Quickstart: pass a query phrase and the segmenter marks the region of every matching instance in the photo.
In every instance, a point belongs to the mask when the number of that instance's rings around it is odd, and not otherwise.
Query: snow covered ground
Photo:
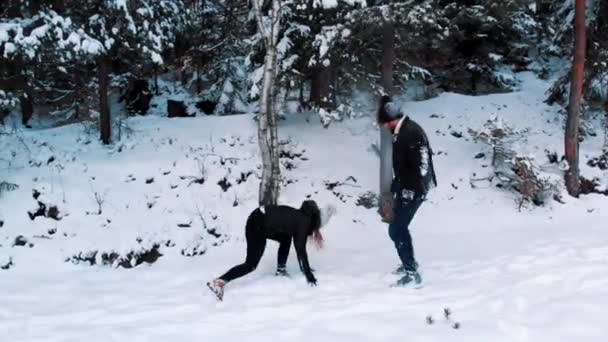
[[[320,285],[311,289],[299,272],[293,250],[287,266],[292,278],[275,278],[276,244],[270,243],[257,271],[228,285],[224,302],[218,304],[203,284],[244,258],[243,223],[256,204],[258,163],[255,123],[250,116],[169,119],[150,116],[129,119],[121,141],[110,148],[101,147],[85,125],[77,125],[0,136],[1,180],[19,185],[18,189],[0,194],[0,266],[13,264],[0,272],[0,341],[239,341],[267,341],[274,338],[290,341],[571,341],[574,337],[586,341],[604,341],[608,333],[604,320],[608,301],[608,233],[604,222],[608,212],[606,196],[590,195],[574,200],[564,196],[565,205],[554,201],[541,208],[524,207],[519,212],[515,194],[488,187],[471,188],[468,179],[489,173],[489,149],[469,138],[468,128],[479,129],[494,113],[518,129],[531,128],[517,148],[537,161],[549,175],[560,171],[546,160],[545,150],[562,151],[562,122],[554,108],[541,103],[548,84],[521,73],[522,90],[514,93],[476,97],[449,94],[427,101],[403,104],[406,111],[426,129],[434,149],[439,186],[421,208],[411,227],[416,253],[427,285],[421,290],[389,288],[398,277],[390,274],[398,262],[386,229],[375,210],[356,205],[359,196],[378,187],[378,161],[371,146],[378,138],[371,117],[335,123],[325,130],[314,116],[291,115],[281,123],[280,136],[285,142],[283,203],[297,205],[309,194],[320,203],[334,202],[339,210],[325,231],[326,249],[309,253]],[[103,264],[103,253],[115,264],[135,262],[133,255],[156,247],[162,256],[155,262],[128,269],[89,264],[90,260]],[[581,147],[582,159],[599,154],[603,138],[591,137]],[[38,201],[58,208],[58,219],[27,216],[38,208]],[[606,178],[608,174],[583,166],[583,173]],[[453,311],[449,323],[443,316],[444,307]],[[19,235],[24,246],[13,246]],[[482,151],[487,158],[474,159]],[[35,201],[33,188],[41,193]]]

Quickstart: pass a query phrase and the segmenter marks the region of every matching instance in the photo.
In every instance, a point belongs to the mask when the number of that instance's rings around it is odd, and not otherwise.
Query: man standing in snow
[[[390,130],[393,136],[393,146],[392,160],[394,177],[391,188],[393,195],[392,213],[387,212],[385,207],[384,217],[389,221],[389,236],[393,241],[402,264],[395,272],[404,276],[396,282],[398,286],[413,286],[418,287],[422,285],[422,281],[414,255],[413,245],[409,229],[409,225],[430,189],[437,184],[432,159],[432,153],[427,136],[422,127],[401,112],[388,96],[383,96],[381,100],[377,118],[380,125]]]

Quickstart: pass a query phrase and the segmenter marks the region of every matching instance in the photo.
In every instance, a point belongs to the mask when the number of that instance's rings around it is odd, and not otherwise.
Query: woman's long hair
[[[303,201],[300,209],[304,214],[310,218],[310,230],[312,235],[312,239],[319,249],[323,247],[323,237],[320,231],[321,225],[321,213],[319,208],[317,204],[314,200],[307,200]]]

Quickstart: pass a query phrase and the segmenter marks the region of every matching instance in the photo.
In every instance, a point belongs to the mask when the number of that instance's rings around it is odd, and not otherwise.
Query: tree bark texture
[[[27,90],[23,95],[19,96],[20,110],[21,108],[22,116],[22,123],[25,127],[29,127],[29,122],[31,119],[33,115],[34,110],[33,99],[29,92]]]
[[[277,55],[276,47],[278,40],[278,35],[280,27],[280,5],[279,0],[272,0],[272,8],[270,17],[271,25],[267,26],[264,21],[262,16],[260,0],[253,0],[253,2],[258,28],[264,38],[266,51],[264,62],[264,74],[258,119],[258,139],[262,160],[262,174],[259,192],[259,205],[274,205],[278,204],[280,175],[279,152],[277,120],[277,116],[274,110],[273,101],[276,75]]]
[[[392,214],[393,200],[391,190],[391,185],[393,177],[392,162],[392,135],[390,131],[384,127],[380,127],[380,160],[379,183],[380,197],[379,210],[384,221],[392,221]],[[394,23],[386,19],[382,29],[383,33],[382,41],[383,53],[381,69],[381,80],[384,93],[389,96],[393,96],[393,74],[394,52]]]
[[[335,87],[336,79],[335,70],[332,65],[326,66],[320,65],[313,70],[313,74],[311,79],[310,102],[317,107],[332,110],[336,108],[336,100]]]
[[[586,33],[585,15],[586,7],[585,0],[576,0],[575,5],[575,15],[574,32],[575,36],[574,51],[574,58],[572,66],[572,72],[570,94],[565,136],[565,156],[569,166],[565,176],[565,181],[568,192],[571,196],[578,197],[580,192],[579,159],[579,119],[584,78],[585,63]]]
[[[109,101],[109,67],[107,57],[102,55],[98,59],[98,70],[99,92],[99,104],[100,126],[100,136],[103,144],[110,144],[111,138],[111,117]]]

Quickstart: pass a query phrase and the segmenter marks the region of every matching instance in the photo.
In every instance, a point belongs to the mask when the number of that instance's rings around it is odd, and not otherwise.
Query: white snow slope
[[[0,136],[0,179],[20,185],[17,190],[0,194],[0,266],[12,261],[12,268],[0,271],[0,341],[305,341],[573,341],[605,341],[608,335],[606,315],[608,304],[608,233],[606,229],[607,201],[604,196],[590,195],[577,200],[564,196],[565,204],[554,202],[545,207],[517,209],[516,195],[493,188],[470,188],[470,176],[488,174],[490,159],[473,159],[478,152],[489,152],[487,147],[471,141],[467,128],[479,128],[495,113],[519,129],[531,128],[520,150],[547,165],[544,149],[562,151],[562,121],[555,108],[541,103],[547,84],[523,73],[521,92],[477,97],[447,94],[428,101],[403,104],[406,111],[426,129],[434,149],[439,185],[420,209],[410,228],[426,286],[419,290],[388,287],[398,278],[390,273],[397,265],[397,255],[376,210],[355,205],[358,195],[377,189],[378,161],[371,147],[378,135],[370,117],[348,120],[323,129],[314,116],[292,114],[280,127],[281,138],[292,140],[285,148],[304,157],[284,160],[294,164],[284,169],[285,183],[280,202],[297,206],[309,194],[320,203],[335,202],[339,211],[325,230],[326,249],[308,251],[320,285],[311,289],[300,274],[293,249],[287,266],[292,278],[275,278],[276,244],[270,243],[257,271],[228,285],[224,302],[217,302],[203,284],[244,259],[243,225],[257,198],[258,155],[254,120],[249,116],[170,119],[155,117],[132,118],[127,122],[133,132],[111,148],[102,147],[82,124]],[[159,243],[162,257],[155,263],[128,269],[64,261],[70,257],[95,251],[124,255]],[[40,217],[31,221],[26,212],[37,206],[31,191],[37,188],[42,202],[58,205],[61,221]],[[589,138],[581,147],[582,156],[598,154],[602,138]],[[217,183],[225,177],[233,185],[224,192]],[[25,246],[12,246],[19,234],[29,241]],[[327,191],[324,182],[347,182]],[[190,177],[203,174],[204,184],[193,183]],[[256,173],[240,184],[236,181],[251,170]],[[222,235],[216,239],[205,232],[203,220],[209,230]],[[442,317],[447,306],[453,313],[449,322]],[[451,135],[451,131],[463,132],[462,139]],[[434,324],[426,324],[428,315],[434,317]],[[587,175],[598,170],[582,167]],[[332,192],[344,195],[341,201]]]

